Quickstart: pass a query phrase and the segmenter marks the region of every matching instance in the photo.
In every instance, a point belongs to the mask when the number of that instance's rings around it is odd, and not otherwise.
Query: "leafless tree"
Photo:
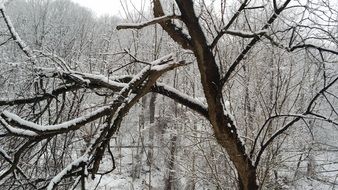
[[[251,110],[256,103],[246,103],[247,115],[243,118],[232,113],[236,105],[225,99],[228,93],[235,90],[228,88],[243,71],[246,82],[250,82],[248,69],[254,61],[250,61],[261,48],[276,48],[286,56],[303,52],[324,67],[328,62],[336,62],[337,48],[337,40],[332,31],[336,31],[337,11],[329,1],[308,1],[306,5],[301,2],[288,0],[278,1],[253,1],[245,0],[234,3],[237,9],[232,15],[226,1],[220,1],[220,16],[211,12],[205,1],[175,0],[169,9],[164,7],[159,0],[153,0],[153,19],[140,23],[119,25],[116,29],[134,29],[139,30],[150,25],[159,24],[176,44],[194,57],[193,64],[197,64],[202,88],[201,92],[206,100],[205,104],[188,95],[157,81],[160,76],[171,70],[188,65],[188,61],[176,60],[173,54],[149,61],[141,60],[127,50],[119,53],[129,57],[132,63],[140,63],[144,67],[135,73],[127,76],[115,76],[87,73],[70,66],[69,62],[58,56],[40,57],[20,37],[6,12],[5,4],[1,4],[0,10],[4,24],[9,32],[9,37],[25,55],[35,82],[35,91],[29,96],[0,101],[3,108],[0,119],[1,129],[0,140],[7,143],[0,150],[0,154],[5,160],[1,166],[0,180],[4,180],[8,184],[38,188],[54,189],[57,185],[81,184],[84,190],[89,172],[93,176],[99,173],[100,164],[106,152],[114,159],[109,147],[110,140],[119,128],[124,117],[135,104],[149,92],[159,93],[192,110],[208,120],[218,145],[222,147],[235,169],[238,189],[258,189],[264,181],[264,177],[258,178],[258,172],[263,169],[262,159],[268,159],[270,154],[265,154],[275,141],[281,138],[285,139],[284,133],[300,122],[308,124],[308,120],[320,120],[336,125],[337,113],[331,101],[337,98],[335,91],[330,91],[336,84],[338,77],[323,70],[322,84],[318,85],[317,91],[302,100],[303,106],[299,109],[294,108],[300,93],[293,94],[294,90],[300,90],[305,86],[299,85],[292,86],[298,78],[293,76],[293,68],[286,63],[292,59],[283,58],[283,62],[271,60],[271,65],[284,63],[289,66],[286,73],[262,71],[261,76],[266,74],[277,78],[276,84],[271,80],[267,105],[267,113],[264,118],[259,116],[264,110]],[[85,141],[86,149],[80,151],[81,156],[74,158],[70,155],[63,157],[68,159],[61,172],[45,177],[30,179],[25,168],[30,172],[38,172],[40,168],[27,166],[24,160],[31,159],[38,163],[41,157],[60,154],[73,154],[69,152],[62,152],[62,147],[57,147],[58,137],[67,144],[69,139],[79,139],[83,143],[83,139],[77,137],[75,132],[85,128],[90,128],[93,122],[95,126],[96,132]],[[225,37],[235,40],[240,39],[243,45],[233,59],[221,59],[228,54],[220,49],[228,45]],[[98,99],[94,106],[83,108],[83,99],[89,95]],[[72,115],[66,119],[58,117],[67,106],[74,107],[66,103],[75,104],[75,109],[68,112]],[[329,111],[322,111],[320,102],[324,97]],[[176,139],[172,139],[173,156],[169,164],[173,164]],[[250,102],[249,87],[244,95],[246,102]],[[55,67],[42,65],[43,61],[54,63]],[[252,142],[242,142],[243,133]],[[253,130],[254,122],[260,123],[258,129]],[[238,27],[237,23],[244,20],[244,27]],[[51,141],[55,142],[51,149],[46,148]],[[263,14],[249,18],[254,13]],[[64,139],[64,134],[74,137]],[[282,69],[284,65],[279,65],[276,69]],[[44,154],[49,151],[55,151],[51,154]],[[37,46],[43,41],[38,39]],[[302,77],[297,84],[302,84]],[[253,134],[248,135],[247,129]]]

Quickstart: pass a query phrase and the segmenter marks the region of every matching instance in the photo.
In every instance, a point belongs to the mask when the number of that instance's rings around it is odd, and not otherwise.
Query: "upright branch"
[[[265,33],[261,33],[255,36],[238,56],[235,60],[231,65],[228,70],[222,78],[221,81],[222,87],[225,84],[236,69],[237,67],[245,57],[248,53],[255,45],[255,44],[259,42],[261,38]],[[264,31],[269,28],[271,24],[275,21],[282,12],[287,7],[291,0],[286,0],[282,6],[276,9],[275,10],[273,14],[269,19],[265,25],[260,29]]]
[[[166,20],[158,23],[162,26],[162,27],[169,35],[174,41],[181,45],[184,49],[188,49],[192,50],[192,45],[191,38],[181,30],[183,29],[179,27],[174,23],[170,20]],[[161,17],[165,16],[160,0],[154,0],[153,2],[154,8],[153,6],[154,17]]]
[[[212,49],[216,46],[218,42],[222,37],[223,35],[227,33],[228,30],[236,20],[241,13],[245,8],[246,7],[249,0],[245,0],[238,9],[229,21],[227,25],[221,29],[221,30],[217,35],[213,41],[210,45],[210,46]]]

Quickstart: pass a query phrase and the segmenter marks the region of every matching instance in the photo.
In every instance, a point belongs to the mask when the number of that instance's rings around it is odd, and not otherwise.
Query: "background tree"
[[[330,138],[322,142],[325,130],[334,133],[337,122],[336,101],[336,81],[337,41],[335,35],[337,19],[336,6],[328,1],[309,1],[304,4],[290,0],[280,1],[209,2],[205,1],[177,0],[163,4],[158,0],[153,0],[153,20],[146,13],[126,14],[128,20],[135,23],[119,25],[116,29],[138,29],[134,31],[116,32],[113,28],[117,19],[106,17],[95,20],[89,12],[67,1],[18,1],[8,5],[4,2],[0,7],[3,29],[1,39],[3,71],[2,82],[1,118],[0,153],[2,157],[0,178],[1,186],[8,189],[19,187],[34,189],[44,188],[48,189],[78,187],[85,189],[91,176],[105,175],[115,169],[116,163],[111,148],[114,135],[122,139],[128,130],[138,149],[135,153],[138,157],[134,178],[142,178],[144,160],[151,158],[146,171],[150,177],[143,183],[151,189],[153,172],[158,170],[169,175],[162,178],[167,189],[183,186],[180,176],[190,181],[186,188],[196,189],[198,185],[221,189],[226,188],[251,189],[266,188],[281,188],[305,173],[313,179],[335,185],[335,179],[320,175],[315,165],[321,165],[326,173],[325,162],[319,163],[313,149],[330,145]],[[156,144],[160,145],[168,141],[168,170],[161,170],[159,161],[152,161],[152,150]],[[151,92],[160,94],[172,100],[155,101],[152,94],[149,122],[145,118],[147,101],[145,95]],[[24,7],[32,10],[19,12],[29,16],[23,17],[6,11],[11,5],[14,10]],[[140,114],[141,120],[137,122],[126,114],[131,110]],[[149,155],[144,150],[144,143],[149,140]],[[167,34],[158,27],[141,29],[158,23]],[[156,129],[161,140],[153,142]],[[297,170],[285,173],[284,168],[293,167]],[[187,154],[192,155],[192,162],[184,158]],[[175,68],[173,74],[159,77]],[[149,130],[148,137],[144,138],[143,130]],[[138,132],[134,124],[143,126]],[[142,106],[136,105],[143,97]],[[154,39],[154,43],[149,45],[149,39]],[[155,106],[159,107],[157,119]],[[163,39],[167,44],[158,43]],[[287,152],[292,147],[294,153]],[[30,30],[25,30],[26,23]],[[292,161],[291,165],[284,160]]]

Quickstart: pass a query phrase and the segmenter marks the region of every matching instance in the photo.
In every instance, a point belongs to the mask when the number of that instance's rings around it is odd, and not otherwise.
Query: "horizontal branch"
[[[333,50],[321,47],[311,44],[300,44],[302,45],[297,45],[290,48],[288,49],[291,51],[298,49],[304,48],[306,49],[310,48],[308,49],[316,49],[321,52],[325,52],[330,53],[337,55],[338,55],[338,51],[337,50]]]
[[[19,128],[12,127],[4,118],[0,116],[0,124],[7,130],[9,134],[21,137],[34,137],[38,136],[38,134],[32,131]]]
[[[104,116],[115,114],[115,113],[129,95],[136,89],[140,90],[139,93],[143,94],[148,93],[151,87],[162,74],[177,67],[182,66],[187,64],[183,61],[179,62],[174,62],[173,55],[169,54],[152,62],[136,75],[126,84],[119,83],[112,81],[106,80],[104,84],[116,87],[117,86],[120,90],[118,94],[112,102],[108,103],[108,105],[100,108],[95,111],[85,115],[60,124],[52,125],[41,125],[25,120],[14,114],[7,111],[3,111],[0,116],[0,122],[7,130],[10,134],[20,136],[28,136],[32,137],[37,136],[48,136],[58,134],[65,133],[72,130],[76,130],[88,123],[93,121]],[[105,78],[95,76],[87,74],[89,75],[84,75],[91,79],[95,81],[99,80],[101,82],[105,80]],[[76,73],[73,73],[63,72],[72,75],[80,75]],[[147,90],[141,90],[143,88],[147,88]],[[88,84],[92,81],[88,80]],[[77,76],[81,78],[83,76]],[[13,124],[16,127],[12,127]],[[92,78],[88,77],[91,76]]]
[[[200,114],[206,118],[208,118],[208,109],[206,105],[192,97],[179,91],[178,90],[167,85],[162,83],[158,83],[152,88],[152,92],[155,92],[167,97],[168,97],[181,104],[195,111]]]
[[[260,30],[255,32],[251,32],[236,30],[228,30],[223,32],[226,34],[232,35],[234,36],[238,36],[244,38],[252,38],[254,37],[263,35],[267,33],[267,30]]]
[[[37,95],[33,97],[27,98],[21,98],[9,100],[0,100],[0,106],[4,106],[6,105],[10,106],[17,105],[28,104],[37,102],[45,100],[51,98],[55,98],[59,95],[63,93],[68,92],[74,90],[80,89],[81,87],[82,86],[72,84],[72,85],[67,84],[63,86],[53,90],[51,93],[46,93],[41,95]]]
[[[77,130],[80,126],[82,126],[87,123],[93,121],[110,113],[111,109],[109,106],[105,106],[94,111],[81,117],[70,120],[60,124],[52,125],[41,125],[25,120],[13,113],[7,112],[9,111],[4,111],[1,115],[1,120],[5,119],[9,122],[16,126],[16,128],[13,127],[16,131],[9,131],[17,135],[23,134],[21,135],[27,135],[28,130],[29,132],[30,130],[30,134],[34,134],[34,136],[43,135],[54,134],[58,134],[66,132],[73,130]]]
[[[294,50],[301,49],[315,49],[319,51],[320,52],[324,52],[331,53],[337,55],[338,55],[338,51],[322,47],[316,45],[303,43],[304,44],[297,45],[290,47],[288,47],[274,40],[271,36],[265,35],[263,36],[266,38],[274,45],[289,52],[296,51]]]
[[[153,19],[145,22],[139,23],[135,23],[119,24],[116,28],[117,30],[126,29],[141,29],[148,26],[156,24],[160,24],[158,23],[163,22],[174,19],[180,19],[180,16],[176,15],[165,15],[160,17],[156,17]]]
[[[161,94],[189,108],[207,118],[208,117],[207,110],[207,106],[192,97],[169,86],[165,84],[161,83],[156,83],[151,89],[152,92]],[[89,81],[88,88],[94,88],[101,89],[103,88],[111,90],[114,92],[120,91],[123,87],[127,86],[127,83],[134,77],[130,76],[114,76],[106,77],[108,76],[86,73],[76,73],[84,79]],[[0,101],[0,106],[8,105],[12,106],[17,105],[28,104],[43,101],[49,98],[54,98],[63,93],[88,87],[81,85],[72,83],[72,85],[66,85],[57,89],[53,90],[52,93],[48,93],[29,98],[18,99],[8,100],[4,100]],[[69,75],[71,74],[64,71],[60,71],[52,70],[56,73],[63,75]],[[133,93],[138,93],[137,89],[134,89]],[[52,72],[51,75],[56,76]]]

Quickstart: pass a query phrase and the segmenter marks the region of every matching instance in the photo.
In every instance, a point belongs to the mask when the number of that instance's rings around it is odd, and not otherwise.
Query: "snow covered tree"
[[[110,149],[110,141],[119,129],[124,118],[133,107],[148,93],[157,93],[175,101],[176,116],[178,116],[177,103],[190,109],[208,121],[216,142],[224,151],[224,157],[230,160],[229,166],[234,168],[233,180],[241,190],[259,189],[271,173],[271,164],[279,161],[277,155],[285,141],[290,141],[287,132],[292,130],[298,135],[307,127],[311,133],[319,121],[321,126],[330,127],[337,125],[337,112],[334,104],[337,100],[337,66],[331,63],[337,62],[337,40],[334,34],[338,21],[336,6],[328,1],[309,1],[305,3],[289,0],[275,1],[239,1],[231,4],[237,8],[234,13],[229,7],[227,1],[214,2],[186,0],[176,0],[165,5],[159,0],[153,0],[153,19],[139,23],[121,24],[116,29],[137,29],[136,33],[142,29],[151,25],[160,25],[171,39],[170,43],[178,45],[181,49],[168,47],[168,54],[164,56],[139,56],[137,49],[127,48],[116,53],[110,54],[113,38],[109,30],[101,40],[99,31],[93,29],[94,22],[89,15],[87,20],[70,22],[71,27],[75,25],[76,30],[69,26],[61,26],[55,31],[45,23],[50,9],[44,9],[50,3],[42,4],[42,17],[32,21],[36,29],[32,38],[34,43],[27,45],[17,31],[6,11],[7,2],[0,3],[0,11],[7,38],[1,38],[1,47],[11,42],[12,51],[5,51],[22,55],[11,59],[22,62],[12,65],[7,57],[1,60],[8,65],[2,67],[8,69],[15,67],[33,82],[23,85],[18,80],[3,78],[5,91],[0,93],[6,98],[0,101],[1,110],[0,123],[0,154],[3,159],[0,166],[0,184],[5,187],[14,186],[38,189],[42,188],[53,189],[61,185],[77,187],[79,183],[84,190],[88,176],[103,175],[115,169],[114,156]],[[200,84],[201,88],[192,93],[183,93],[167,84],[158,81],[161,76],[170,71],[182,67],[188,67],[197,64]],[[111,157],[112,168],[104,173],[100,173],[100,165],[107,154]],[[171,144],[170,173],[174,171],[176,136],[172,136]],[[54,174],[50,168],[43,168],[47,172],[41,173],[44,162],[56,168],[63,167]],[[48,42],[48,35],[59,34],[62,40]],[[314,174],[313,161],[309,161],[309,173]],[[60,46],[56,52],[45,53],[54,46]],[[172,190],[172,174],[166,187]],[[121,70],[132,64],[132,69],[126,71],[127,76]],[[205,97],[205,102],[195,98],[196,94]],[[242,81],[245,85],[243,94],[240,90]],[[111,70],[112,62],[120,67]],[[52,1],[62,7],[62,1]],[[80,15],[78,19],[85,19],[85,15]],[[137,46],[138,41],[134,40],[133,45]],[[301,143],[300,137],[294,141]],[[276,182],[279,175],[275,172]],[[34,174],[31,179],[27,174]],[[184,53],[189,55],[185,60]],[[107,55],[116,56],[110,59]],[[88,62],[81,65],[77,62]],[[64,15],[59,15],[62,21]],[[297,126],[301,129],[293,130]],[[83,66],[88,64],[89,69]]]

